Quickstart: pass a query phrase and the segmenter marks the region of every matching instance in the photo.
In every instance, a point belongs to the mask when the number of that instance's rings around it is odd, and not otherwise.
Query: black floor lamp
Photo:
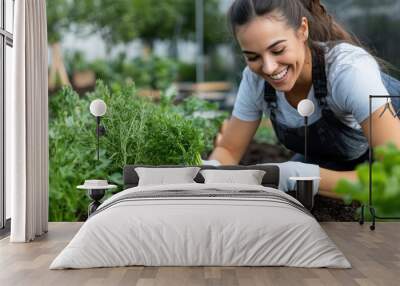
[[[96,124],[97,148],[97,160],[99,160],[99,137],[104,135],[105,133],[105,128],[100,123],[100,118],[105,115],[107,108],[107,107],[104,101],[100,99],[94,99],[90,104],[90,111],[92,115],[96,117]]]
[[[370,226],[370,230],[375,230],[375,224],[376,218],[384,220],[387,219],[398,220],[400,217],[382,217],[377,215],[375,209],[373,205],[372,196],[372,165],[373,157],[372,138],[372,134],[373,130],[372,125],[372,100],[378,98],[386,98],[387,102],[384,110],[380,115],[381,117],[386,110],[389,110],[394,117],[398,117],[400,110],[392,110],[392,107],[388,99],[399,99],[400,95],[395,96],[385,95],[370,95],[369,98],[369,147],[370,145],[369,152],[369,198],[368,205],[366,206],[363,204],[361,207],[361,214],[359,223],[362,225],[364,222],[364,208],[366,207],[368,208],[372,217],[372,223]]]

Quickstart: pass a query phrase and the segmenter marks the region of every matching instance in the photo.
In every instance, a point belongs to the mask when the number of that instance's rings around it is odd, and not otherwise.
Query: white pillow
[[[261,185],[264,176],[266,172],[262,170],[221,170],[209,169],[200,171],[205,180],[205,183],[231,183],[242,184],[257,185]]]
[[[155,185],[174,184],[195,183],[194,179],[200,169],[199,167],[193,167],[171,168],[156,168],[138,167],[134,169],[138,175],[139,179],[138,186]]]

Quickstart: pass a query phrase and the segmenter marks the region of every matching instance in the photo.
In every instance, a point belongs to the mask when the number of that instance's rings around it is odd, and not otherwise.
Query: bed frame
[[[207,169],[233,170],[244,170],[251,169],[262,170],[266,171],[262,181],[262,185],[267,187],[278,188],[279,182],[279,167],[275,165],[254,165],[248,166],[232,165],[228,166],[199,166],[202,170]],[[133,168],[139,167],[167,168],[180,168],[186,166],[174,165],[162,165],[158,166],[142,165],[126,165],[123,170],[123,177],[124,189],[138,186],[139,177]],[[199,183],[204,183],[204,179],[200,173],[198,173],[194,180]]]

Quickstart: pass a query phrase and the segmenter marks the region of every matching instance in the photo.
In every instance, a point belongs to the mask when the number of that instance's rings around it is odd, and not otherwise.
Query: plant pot
[[[82,89],[87,89],[95,86],[96,79],[95,74],[93,71],[89,70],[86,70],[82,71],[74,72],[72,79],[73,84],[74,88],[81,90]]]
[[[153,100],[154,101],[159,101],[161,97],[161,92],[160,90],[150,89],[139,89],[138,91],[138,95],[140,96],[147,97]]]

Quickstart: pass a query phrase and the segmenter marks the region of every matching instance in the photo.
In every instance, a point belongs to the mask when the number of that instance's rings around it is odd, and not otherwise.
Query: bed
[[[129,165],[124,168],[124,179],[125,189],[106,200],[84,224],[72,240],[50,265],[50,269],[113,267],[134,265],[155,266],[273,266],[351,268],[350,263],[327,235],[316,220],[302,204],[292,197],[278,190],[279,170],[276,166],[200,166],[202,170],[216,169],[221,170],[250,170],[255,169],[265,171],[260,185],[231,183],[204,183],[204,177],[198,172],[193,183],[138,185],[137,167],[145,168],[151,166],[135,166]],[[170,166],[158,166],[164,168]]]

